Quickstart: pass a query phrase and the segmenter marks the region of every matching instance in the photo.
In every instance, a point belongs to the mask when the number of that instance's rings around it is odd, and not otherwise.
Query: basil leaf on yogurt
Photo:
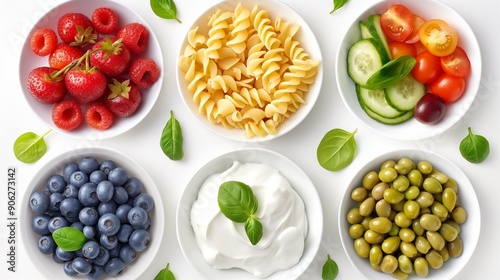
[[[484,136],[480,135],[473,134],[471,129],[469,126],[468,130],[468,134],[460,143],[459,147],[461,155],[468,161],[472,163],[480,163],[484,161],[488,156],[490,151],[489,142]]]
[[[53,240],[57,245],[59,247],[64,251],[76,251],[81,249],[87,240],[82,231],[72,227],[63,227],[56,230],[52,233]]]
[[[332,129],[325,134],[317,148],[317,158],[320,165],[324,168],[330,171],[338,171],[348,166],[353,160],[357,153],[357,145],[354,136],[358,129],[351,133],[341,129]]]
[[[258,218],[259,217],[251,216],[246,220],[245,225],[245,230],[248,237],[252,245],[256,245],[259,242],[263,235],[263,227]]]

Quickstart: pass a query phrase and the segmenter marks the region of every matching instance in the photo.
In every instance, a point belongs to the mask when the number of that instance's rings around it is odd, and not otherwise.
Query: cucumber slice
[[[369,28],[368,23],[364,21],[360,21],[359,23],[359,27],[362,39],[373,38],[373,36],[370,31]]]
[[[389,105],[401,111],[413,110],[415,106],[420,99],[426,92],[425,85],[417,81],[413,78],[411,74],[408,74],[401,80],[395,84],[386,88],[385,92],[387,101]]]
[[[360,103],[363,109],[367,114],[368,116],[377,121],[384,124],[391,125],[395,125],[400,124],[407,121],[413,117],[414,116],[414,112],[412,110],[404,112],[402,115],[394,118],[387,118],[379,115],[375,113],[368,108],[364,104]]]
[[[360,99],[363,104],[369,109],[376,114],[385,118],[396,118],[402,115],[407,112],[397,110],[390,106],[387,101],[385,95],[385,89],[367,89],[362,87],[358,85],[356,89],[358,95],[358,99]]]
[[[347,57],[347,67],[348,73],[351,78],[356,84],[365,85],[367,80],[372,76],[372,74],[379,70],[383,66],[381,55],[378,50],[376,46],[375,40],[371,38],[359,40],[350,46]]]
[[[373,14],[369,16],[368,20],[368,24],[369,30],[373,38],[375,38],[383,58],[383,63],[387,63],[388,61],[392,60],[392,57],[388,42],[386,37],[382,29],[380,22],[380,15],[378,14]]]

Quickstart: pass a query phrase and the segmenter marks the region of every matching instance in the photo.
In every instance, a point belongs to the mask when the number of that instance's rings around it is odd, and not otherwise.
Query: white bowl
[[[270,280],[287,279],[285,280],[297,279],[308,267],[314,258],[321,242],[323,226],[323,217],[321,203],[316,188],[301,168],[284,156],[270,150],[246,148],[227,153],[219,156],[204,165],[191,179],[185,189],[179,201],[176,217],[177,235],[182,252],[192,266],[208,279],[230,280],[234,279],[245,280],[257,279],[252,274],[240,269],[216,269],[206,262],[196,242],[194,232],[190,222],[190,213],[192,205],[196,201],[200,188],[205,180],[211,175],[228,169],[235,161],[267,164],[277,169],[288,181],[304,202],[308,223],[308,233],[305,240],[305,248],[302,256],[297,264],[286,270],[276,272],[263,279]]]
[[[432,0],[413,1],[409,0],[390,0],[375,3],[353,20],[344,36],[338,49],[336,63],[336,78],[339,91],[342,98],[349,111],[363,124],[379,134],[392,138],[402,140],[415,140],[429,138],[444,132],[460,120],[471,106],[477,94],[481,78],[482,64],[480,49],[476,37],[467,22],[455,11],[440,1]],[[420,123],[414,118],[397,125],[388,125],[378,122],[367,115],[360,105],[356,94],[355,85],[347,73],[347,53],[350,46],[361,37],[358,24],[360,20],[367,20],[369,15],[377,13],[381,14],[396,2],[402,4],[409,8],[413,13],[425,19],[439,18],[445,21],[457,31],[459,39],[459,45],[466,51],[471,63],[471,72],[466,79],[466,88],[462,97],[453,103],[448,105],[447,113],[439,123],[431,125]]]
[[[137,163],[127,156],[117,151],[106,148],[92,147],[93,148],[81,149],[65,152],[49,160],[34,176],[24,191],[25,192],[22,199],[20,215],[20,233],[23,246],[31,263],[31,268],[35,269],[47,279],[65,279],[69,280],[76,279],[65,274],[63,270],[63,265],[54,262],[51,255],[45,255],[38,250],[38,241],[39,235],[33,231],[31,223],[36,214],[30,209],[29,202],[30,195],[34,192],[44,190],[46,181],[52,174],[62,174],[63,167],[68,163],[73,162],[77,162],[82,158],[88,156],[94,157],[100,162],[107,159],[112,160],[119,166],[127,170],[128,174],[139,179],[143,184],[143,188],[142,193],[148,193],[154,200],[154,210],[149,214],[151,221],[151,225],[149,230],[151,241],[146,250],[140,253],[134,262],[125,265],[125,270],[118,277],[112,277],[106,276],[101,279],[137,279],[144,273],[155,259],[163,238],[165,217],[163,203],[159,192],[153,180],[143,168]]]
[[[55,7],[46,14],[37,22],[28,35],[21,52],[19,71],[20,83],[26,100],[29,106],[39,118],[44,123],[49,127],[63,134],[82,139],[91,140],[98,140],[110,138],[121,134],[129,130],[142,121],[151,110],[159,96],[163,80],[162,76],[164,72],[163,67],[163,55],[157,38],[145,20],[136,12],[130,8],[118,2],[110,0],[88,2],[80,1],[67,1]],[[29,43],[31,36],[37,28],[45,27],[52,28],[57,34],[57,21],[64,14],[70,12],[79,12],[85,14],[90,18],[94,10],[100,7],[107,7],[111,8],[116,12],[119,19],[119,26],[129,23],[138,22],[144,25],[149,31],[150,36],[148,49],[139,56],[149,57],[154,60],[160,69],[161,73],[160,77],[157,82],[148,89],[141,89],[143,96],[141,105],[133,115],[125,118],[119,118],[115,117],[115,121],[111,127],[103,131],[94,129],[88,126],[84,121],[76,130],[68,131],[57,128],[53,123],[51,115],[53,105],[40,103],[30,93],[27,88],[27,82],[28,76],[31,70],[37,67],[44,66],[48,66],[48,57],[40,57],[36,55],[31,51]],[[84,114],[86,106],[81,107]]]
[[[342,198],[338,214],[338,222],[341,241],[344,249],[352,265],[362,274],[368,279],[374,280],[381,279],[394,279],[389,275],[375,271],[370,265],[369,260],[360,258],[355,251],[353,245],[354,241],[349,235],[349,229],[350,225],[345,218],[350,209],[357,206],[357,203],[351,199],[351,191],[357,187],[361,186],[361,182],[365,174],[371,171],[378,171],[382,163],[387,160],[391,159],[396,161],[402,157],[407,157],[411,159],[416,163],[421,160],[426,160],[430,162],[434,168],[442,172],[455,180],[458,184],[460,203],[467,213],[467,219],[465,223],[461,225],[461,229],[460,236],[463,241],[463,252],[459,257],[455,258],[451,257],[443,265],[440,269],[433,269],[429,268],[429,275],[426,279],[453,279],[466,265],[475,250],[479,237],[481,225],[480,207],[473,186],[465,174],[451,161],[435,153],[429,151],[416,149],[401,149],[384,153],[368,161],[353,177]],[[409,278],[419,279],[416,275]]]
[[[254,6],[258,5],[259,9],[267,11],[270,18],[273,23],[279,17],[283,20],[300,25],[300,28],[295,37],[300,43],[300,47],[304,48],[312,59],[319,60],[320,64],[315,78],[315,82],[310,86],[309,90],[305,95],[305,104],[302,104],[299,109],[277,127],[277,133],[273,135],[269,135],[262,137],[245,137],[245,129],[235,129],[227,128],[219,124],[215,124],[209,121],[205,115],[198,112],[198,105],[192,99],[193,94],[187,89],[188,83],[184,78],[184,74],[179,68],[179,61],[177,61],[176,77],[179,90],[184,103],[195,118],[211,131],[218,135],[228,139],[247,142],[255,142],[271,140],[285,134],[297,126],[308,114],[312,109],[317,99],[320,92],[323,77],[322,56],[320,48],[316,38],[313,32],[306,22],[297,12],[281,1],[273,0],[250,0],[242,2],[242,5],[251,11]],[[189,30],[197,26],[199,27],[198,33],[208,34],[208,29],[207,24],[211,15],[215,13],[218,9],[233,12],[239,1],[233,1],[225,0],[210,7],[195,20]],[[180,46],[179,58],[182,55],[187,44],[187,34],[185,39]]]

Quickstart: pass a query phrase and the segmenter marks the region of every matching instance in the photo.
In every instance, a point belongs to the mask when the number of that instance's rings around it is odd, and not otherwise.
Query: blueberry
[[[60,206],[60,210],[63,216],[67,218],[71,218],[78,217],[78,216],[80,212],[83,207],[79,200],[74,198],[66,198],[61,202]]]
[[[115,213],[119,219],[122,224],[124,223],[128,223],[128,217],[127,217],[129,212],[132,207],[132,206],[127,204],[123,204],[118,206]]]
[[[66,164],[63,170],[63,177],[68,184],[70,181],[70,177],[72,173],[79,170],[78,164],[76,162],[73,162]]]
[[[70,225],[72,227],[77,229],[81,231],[83,231],[84,226],[83,223],[82,224],[79,220],[78,222],[75,222]]]
[[[47,212],[50,201],[49,196],[48,196],[43,192],[35,192],[31,194],[30,199],[30,206],[33,212],[38,213],[43,213]]]
[[[120,229],[116,235],[116,236],[120,242],[124,243],[128,243],[130,235],[131,235],[134,230],[134,228],[128,224],[122,224],[120,228]]]
[[[70,261],[74,259],[75,257],[75,252],[71,251],[65,251],[63,250],[59,247],[57,247],[55,251],[55,255],[60,259],[63,261]]]
[[[128,194],[126,190],[123,187],[119,186],[114,188],[113,199],[116,203],[121,204],[123,204],[127,202],[129,198],[128,199]]]
[[[103,235],[105,234],[101,235],[99,240],[102,247],[103,247],[109,250],[116,248],[119,243],[119,242],[115,235]]]
[[[139,207],[135,207],[131,208],[127,215],[127,218],[130,225],[135,228],[141,228],[145,226],[147,222],[148,218],[148,214],[147,213],[143,208]]]
[[[110,213],[109,213],[102,215],[99,219],[97,224],[98,226],[98,231],[104,235],[113,235],[117,233],[121,225],[119,218],[114,214]]]
[[[39,238],[38,245],[39,250],[44,254],[51,254],[55,252],[57,246],[53,239],[51,235],[50,234],[48,235],[44,235]]]
[[[45,214],[39,214],[34,217],[34,218],[32,222],[32,227],[35,233],[39,234],[40,235],[45,235],[50,233],[48,226],[51,218],[49,215]]]
[[[117,167],[116,163],[111,160],[103,160],[100,164],[100,165],[99,169],[105,173],[107,175],[109,175],[109,172]]]
[[[58,217],[53,217],[49,222],[48,228],[51,233],[52,233],[56,230],[63,227],[69,226],[69,222],[63,217],[57,216]]]
[[[149,194],[143,193],[139,195],[134,199],[134,206],[143,208],[148,214],[153,210],[154,206],[154,201],[152,197]]]
[[[92,226],[96,224],[99,218],[99,215],[97,211],[94,207],[84,207],[79,213],[79,218],[82,223],[87,226]]]
[[[94,264],[92,264],[92,266],[91,270],[86,276],[88,280],[96,280],[101,279],[104,274],[104,269],[102,266]]]
[[[108,261],[110,257],[110,255],[109,250],[101,246],[100,245],[98,255],[91,262],[97,265],[104,266]]]
[[[100,216],[101,216],[108,213],[115,213],[117,208],[117,204],[115,201],[111,200],[110,201],[104,202],[102,202],[98,205],[97,210]]]
[[[125,188],[129,196],[130,197],[134,198],[142,192],[143,185],[141,181],[137,178],[133,177],[130,177],[124,185],[123,187]]]
[[[94,238],[96,234],[96,230],[94,226],[91,226],[87,225],[83,227],[82,231],[84,235],[87,239],[94,239]]]
[[[52,175],[47,181],[46,185],[47,189],[48,190],[53,193],[62,193],[67,184],[67,182],[65,181],[63,176],[59,175]]]
[[[120,258],[125,264],[130,263],[135,260],[137,256],[137,252],[132,249],[129,244],[126,244],[122,246],[120,250],[119,255]]]
[[[89,177],[89,181],[97,184],[101,182],[102,181],[107,180],[107,174],[100,170],[96,170],[92,172]]]
[[[83,206],[89,206],[93,207],[98,205],[99,201],[97,197],[96,188],[97,190],[97,185],[94,183],[88,182],[81,186],[79,190],[78,197],[78,198]]]
[[[52,193],[51,195],[50,193],[49,200],[48,211],[56,212],[60,211],[60,206],[61,202],[66,198],[60,193]]]
[[[119,258],[119,252],[122,246],[122,243],[118,242],[117,246],[112,249],[109,250],[109,255],[110,259],[115,258]]]
[[[145,250],[149,244],[150,242],[150,237],[149,232],[143,229],[137,229],[130,235],[129,242],[130,247],[137,252],[140,252]]]
[[[52,255],[52,257],[53,261],[59,264],[61,264],[65,262],[59,258],[54,252]]]
[[[81,159],[78,165],[80,170],[86,173],[86,174],[90,174],[94,171],[99,169],[100,164],[99,163],[95,158],[91,157],[85,157]]]
[[[92,266],[90,262],[86,259],[82,257],[78,257],[74,259],[72,265],[74,270],[80,274],[84,275],[88,274],[91,270]]]
[[[111,200],[113,198],[114,188],[114,184],[109,181],[105,180],[100,182],[97,184],[97,191],[96,189],[98,199],[102,202],[106,202]]]
[[[90,240],[92,241],[88,241],[83,245],[82,250],[82,252],[84,257],[90,260],[95,258],[97,257],[99,253],[99,249],[100,245],[95,241],[94,241]]]
[[[70,175],[70,179],[69,183],[77,188],[80,188],[81,186],[89,181],[88,175],[84,172],[80,170],[77,170]]]
[[[116,168],[111,170],[108,175],[108,180],[114,184],[116,186],[120,186],[124,184],[128,179],[128,172],[124,169],[120,167],[118,167]]]
[[[75,271],[73,267],[73,261],[71,260],[65,262],[63,268],[66,275],[71,276],[77,276],[78,274],[79,273]]]
[[[124,263],[118,258],[113,258],[108,261],[104,267],[104,270],[106,274],[113,277],[118,275],[123,271],[124,267]]]
[[[76,222],[79,222],[79,218],[78,215],[74,217],[65,217],[68,222],[70,225]]]
[[[78,188],[70,184],[67,184],[63,192],[63,196],[67,198],[78,198]]]

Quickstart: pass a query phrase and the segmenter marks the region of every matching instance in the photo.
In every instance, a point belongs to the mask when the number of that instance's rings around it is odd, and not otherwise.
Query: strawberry
[[[134,22],[135,23],[130,23],[123,26],[117,32],[116,36],[123,39],[123,44],[129,48],[130,52],[134,54],[138,54],[142,53],[147,49],[149,42],[149,31],[144,25],[140,23]]]
[[[94,30],[101,34],[106,35],[113,34],[118,29],[119,23],[118,17],[116,13],[113,9],[105,7],[101,7],[94,10],[91,17],[92,27],[93,25]]]
[[[108,84],[108,89],[105,95],[104,103],[110,110],[115,115],[119,117],[126,117],[132,115],[136,111],[140,104],[142,100],[142,94],[137,87],[137,86],[128,80],[120,80],[113,79],[113,84]]]
[[[65,130],[72,130],[77,128],[83,121],[83,117],[81,108],[77,102],[72,100],[64,100],[60,102],[55,104],[52,111],[52,119],[55,125],[59,128]]]
[[[130,53],[127,47],[122,43],[121,39],[115,38],[106,38],[95,44],[92,48],[92,51],[90,55],[90,61],[92,65],[97,67],[106,75],[110,77],[115,77],[120,75],[124,73],[127,69],[130,59]]]
[[[104,93],[106,89],[107,85],[107,81],[105,75],[100,71],[94,67],[91,68],[79,66],[73,68],[66,73],[65,78],[65,84],[69,94],[80,104],[85,104],[96,100],[100,98]]]
[[[114,121],[114,117],[112,112],[104,105],[100,103],[92,103],[88,108],[85,114],[85,120],[88,125],[93,128],[100,130],[106,130],[112,125]]]
[[[53,29],[47,28],[40,28],[35,31],[31,37],[30,42],[30,47],[33,53],[39,56],[46,56],[50,54],[57,47],[58,41],[57,35]]]
[[[160,74],[160,70],[158,66],[155,61],[149,58],[138,58],[131,63],[129,67],[129,74],[130,78],[135,84],[141,88],[148,88],[152,86],[159,78]]]
[[[65,66],[84,55],[85,51],[79,47],[71,46],[68,44],[63,42],[58,44],[54,50],[49,56],[48,61],[49,59],[49,66],[53,68],[60,69],[64,68]]]
[[[66,88],[64,82],[63,76],[58,72],[58,69],[47,67],[39,67],[34,69],[29,73],[27,87],[32,96],[36,98],[40,102],[48,104],[53,104],[63,99],[66,93]]]
[[[92,23],[88,17],[81,13],[67,13],[60,17],[57,24],[57,30],[58,34],[62,41],[68,43],[73,46],[78,46],[83,45],[87,43],[94,43],[98,36],[93,32]]]

